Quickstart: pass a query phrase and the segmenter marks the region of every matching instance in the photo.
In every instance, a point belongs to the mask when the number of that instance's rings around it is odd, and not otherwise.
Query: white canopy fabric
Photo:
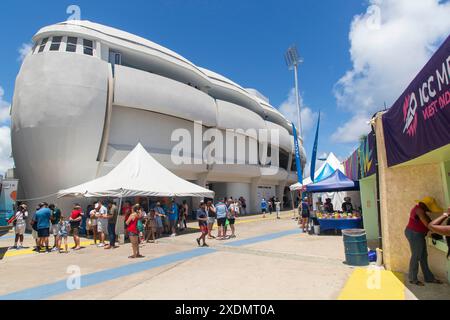
[[[123,197],[144,196],[167,197],[203,197],[214,198],[214,192],[187,181],[177,176],[168,170],[151,156],[140,143],[110,172],[104,176],[77,186],[64,190],[60,190],[58,194],[58,198],[70,196],[73,197]]]
[[[325,162],[317,169],[315,173],[315,177],[319,176],[319,175],[327,164],[331,166],[331,167],[334,171],[339,169],[343,172],[344,172],[344,168],[343,166],[334,154],[331,152],[328,156]],[[310,177],[308,177],[304,179],[303,184],[297,183],[290,186],[290,190],[293,191],[301,190],[303,187],[313,183]]]

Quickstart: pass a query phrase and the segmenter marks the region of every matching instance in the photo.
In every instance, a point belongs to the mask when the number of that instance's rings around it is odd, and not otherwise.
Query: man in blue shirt
[[[172,232],[171,237],[175,237],[176,235],[176,227],[178,219],[179,212],[178,210],[178,206],[174,199],[171,199],[171,207],[168,215],[169,219],[170,228],[171,232]]]
[[[38,205],[40,209],[35,213],[34,220],[36,221],[37,225],[36,229],[38,234],[39,244],[41,253],[45,244],[47,253],[50,251],[49,245],[50,223],[51,215],[51,211],[48,207],[48,203],[42,203]]]
[[[264,219],[267,211],[268,205],[265,199],[266,198],[262,198],[261,203],[261,210],[263,214],[263,217]]]
[[[228,212],[228,208],[226,204],[225,205],[226,199],[221,199],[215,206],[216,211],[216,215],[218,227],[218,235],[216,239],[219,240],[224,240],[226,239],[225,230],[225,226]]]

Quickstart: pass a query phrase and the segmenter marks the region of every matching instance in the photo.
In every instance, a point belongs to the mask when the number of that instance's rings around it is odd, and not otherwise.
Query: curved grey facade
[[[203,185],[210,184],[218,196],[246,197],[252,210],[257,210],[259,199],[269,192],[281,198],[287,186],[295,181],[292,128],[285,118],[252,90],[246,90],[233,82],[213,72],[197,67],[184,58],[173,52],[149,41],[119,30],[86,21],[72,21],[45,27],[34,36],[35,48],[25,59],[17,78],[12,107],[12,150],[20,185],[20,199],[40,198],[107,173],[139,142],[160,162],[181,177]],[[172,141],[173,132],[182,128],[192,136],[196,136],[194,121],[201,121],[204,131],[214,127],[225,136],[228,129],[243,129],[238,134],[247,146],[266,139],[250,134],[248,130],[275,129],[279,132],[279,141],[274,142],[267,156],[280,167],[275,173],[264,165],[251,163],[247,154],[237,154],[234,158],[236,164],[208,164],[201,162],[174,164],[170,155],[177,141]],[[205,160],[202,151],[192,147],[192,159]],[[54,196],[38,200],[55,201]],[[302,150],[302,164],[306,163],[304,150]],[[70,205],[63,202],[62,207]]]

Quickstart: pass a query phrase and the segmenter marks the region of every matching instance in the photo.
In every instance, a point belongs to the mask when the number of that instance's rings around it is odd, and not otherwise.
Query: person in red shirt
[[[69,220],[71,229],[73,230],[73,236],[75,244],[75,246],[71,249],[76,250],[80,250],[81,248],[80,243],[79,230],[81,222],[83,215],[82,210],[80,205],[76,204],[73,209],[70,216]]]
[[[132,249],[133,253],[129,258],[131,259],[138,258],[143,258],[143,257],[139,252],[139,232],[137,226],[138,221],[141,217],[141,212],[140,207],[139,205],[135,205],[132,210],[125,218],[125,222],[127,227],[126,230],[127,231],[132,245]]]
[[[411,255],[409,267],[409,279],[410,283],[420,286],[424,286],[424,283],[418,280],[419,263],[422,270],[425,282],[430,283],[442,284],[442,281],[435,278],[428,265],[428,255],[427,250],[426,237],[429,231],[428,226],[431,220],[427,213],[441,213],[444,211],[437,204],[435,199],[430,197],[426,197],[421,200],[416,200],[416,205],[411,210],[408,224],[405,231],[405,235],[409,243],[411,251]]]

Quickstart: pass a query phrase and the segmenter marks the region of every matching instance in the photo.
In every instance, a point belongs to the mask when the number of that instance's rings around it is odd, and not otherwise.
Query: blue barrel
[[[343,237],[345,249],[346,261],[347,264],[353,266],[365,266],[369,265],[368,248],[367,242],[366,233],[364,229],[348,229],[346,230],[342,230]]]

